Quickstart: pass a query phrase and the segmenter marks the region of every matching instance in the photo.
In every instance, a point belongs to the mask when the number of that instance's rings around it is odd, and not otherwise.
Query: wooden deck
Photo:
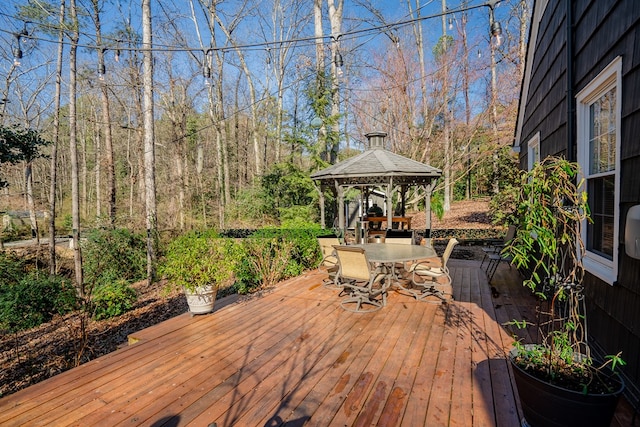
[[[500,323],[531,313],[531,301],[519,285],[507,277],[511,273],[505,265],[495,277],[493,293],[478,262],[451,260],[455,301],[444,305],[427,304],[392,291],[386,308],[372,314],[352,314],[339,308],[338,291],[321,285],[322,274],[315,271],[282,283],[273,292],[247,301],[228,304],[209,315],[190,317],[188,313],[144,330],[130,337],[136,343],[4,398],[0,399],[0,425],[95,426],[103,425],[192,426],[338,426],[519,426],[519,410],[505,355],[513,340]]]

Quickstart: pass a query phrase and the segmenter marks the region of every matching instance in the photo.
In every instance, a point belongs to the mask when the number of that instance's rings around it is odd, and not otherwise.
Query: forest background
[[[318,188],[309,178],[309,173],[364,150],[364,133],[376,130],[387,132],[389,150],[443,170],[437,193],[444,212],[453,200],[496,194],[515,162],[510,154],[531,9],[530,0],[481,1],[412,0],[393,2],[369,0],[259,1],[222,1],[200,0],[131,2],[98,0],[35,1],[9,0],[0,5],[0,125],[7,129],[34,129],[47,144],[37,155],[20,162],[2,164],[0,179],[8,184],[0,194],[0,211],[30,210],[32,234],[41,235],[35,212],[49,212],[57,233],[79,237],[80,230],[106,226],[122,227],[154,234],[168,230],[176,234],[194,228],[251,228],[319,221]],[[413,193],[408,196],[415,209],[424,195]]]

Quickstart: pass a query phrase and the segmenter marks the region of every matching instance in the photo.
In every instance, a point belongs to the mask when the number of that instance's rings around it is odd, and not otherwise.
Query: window
[[[540,131],[535,136],[530,139],[528,143],[528,170],[531,170],[535,164],[540,162]]]
[[[587,191],[592,222],[583,224],[583,236],[586,246],[586,251],[583,255],[585,269],[608,283],[613,284],[617,279],[617,269],[618,247],[617,243],[619,224],[619,197],[620,175],[619,156],[621,101],[621,60],[619,56],[611,63],[589,84],[577,96],[577,141],[578,159],[586,180],[585,190]]]

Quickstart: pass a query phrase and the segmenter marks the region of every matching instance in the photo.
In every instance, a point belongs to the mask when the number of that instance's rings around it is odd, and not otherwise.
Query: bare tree
[[[50,204],[49,221],[49,228],[50,234],[49,238],[50,270],[50,274],[55,274],[57,270],[56,261],[56,227],[55,223],[56,213],[57,164],[60,129],[60,115],[62,70],[64,43],[65,0],[60,0],[59,13],[58,45],[56,65],[54,106],[53,117],[53,140],[52,149],[50,157],[50,179],[49,200]]]
[[[267,35],[268,29],[263,29],[263,36],[266,41],[271,41],[276,49],[266,48],[266,60],[268,75],[272,72],[276,85],[276,97],[274,159],[276,163],[280,162],[283,143],[283,133],[285,109],[284,105],[285,89],[285,80],[287,76],[288,66],[293,57],[294,45],[280,43],[280,41],[297,38],[301,30],[310,17],[305,11],[304,6],[301,2],[294,0],[273,0],[273,4],[266,7],[273,12],[269,15],[270,21],[271,34]],[[268,84],[265,99],[270,99]],[[315,42],[322,42],[320,38]],[[267,4],[263,2],[263,7]],[[294,123],[294,133],[296,124]]]
[[[423,125],[420,138],[424,143],[424,148],[421,156],[419,160],[428,164],[430,160],[430,141],[433,128],[433,115],[429,116],[429,100],[427,86],[427,73],[425,57],[425,49],[423,31],[420,19],[421,9],[420,0],[415,0],[415,8],[413,8],[411,0],[407,0],[407,5],[410,13],[416,20],[412,24],[419,61],[419,68],[421,96],[421,110],[423,121]]]
[[[14,92],[20,108],[21,119],[25,129],[38,129],[40,120],[43,114],[43,109],[46,109],[46,105],[44,106],[38,101],[48,83],[48,79],[31,80],[28,85],[23,85],[17,80]],[[39,246],[40,240],[40,233],[37,219],[36,204],[34,196],[34,185],[33,172],[34,162],[37,157],[31,156],[26,156],[24,163],[24,194],[29,214],[32,238],[36,238],[36,242]],[[31,90],[27,94],[26,86]]]
[[[201,35],[192,0],[190,1],[192,17],[197,37],[204,54],[201,65],[207,85],[208,108],[207,112],[214,129],[215,148],[217,164],[216,171],[219,197],[218,204],[218,220],[220,229],[225,226],[224,209],[227,199],[229,185],[229,163],[223,136],[224,128],[224,98],[223,94],[224,74],[224,52],[218,49],[211,49],[217,42],[216,27],[217,17],[217,2],[209,0],[199,0],[200,5],[204,11],[207,18],[207,28],[210,35],[209,46],[205,46]],[[202,167],[204,154],[202,145],[198,146],[197,177],[200,188],[202,188]],[[203,207],[203,216],[206,224],[206,211]]]
[[[169,92],[160,98],[164,106],[164,110],[169,121],[168,140],[167,145],[173,149],[172,156],[172,162],[175,167],[171,168],[174,172],[178,188],[177,193],[177,212],[170,213],[170,216],[177,217],[180,230],[184,230],[186,220],[185,215],[187,207],[186,204],[188,183],[189,179],[187,171],[188,167],[187,156],[187,148],[185,143],[187,139],[187,114],[190,107],[186,91],[186,84],[173,75],[171,68],[171,59],[167,63],[167,68],[169,75]]]
[[[80,220],[79,187],[77,141],[77,115],[76,110],[77,92],[77,54],[79,35],[79,23],[77,13],[77,9],[75,0],[70,0],[70,14],[72,27],[70,33],[69,76],[69,135],[71,171],[72,199],[72,234],[76,285],[80,298],[85,298],[85,290],[83,282],[82,257],[80,241]]]
[[[259,133],[260,127],[258,117],[258,104],[253,76],[246,61],[243,50],[238,47],[238,43],[233,35],[235,29],[239,24],[243,17],[243,13],[238,13],[235,18],[228,24],[223,22],[220,18],[219,14],[215,14],[214,18],[229,42],[234,48],[234,50],[240,62],[240,67],[244,74],[247,82],[249,95],[251,117],[252,138],[254,151],[255,171],[255,176],[261,176],[266,168],[266,156],[261,157],[261,153],[266,153],[267,146],[261,146],[259,140]],[[240,9],[244,9],[246,3],[243,3]]]
[[[152,26],[150,0],[142,0],[143,47],[143,60],[144,64],[143,79],[143,91],[144,109],[143,114],[144,132],[145,202],[147,238],[147,277],[149,284],[153,283],[155,276],[156,244],[157,236],[157,217],[155,173],[154,117],[153,80]]]
[[[332,91],[331,116],[337,118],[340,113],[340,101],[339,82],[341,71],[341,67],[340,60],[341,56],[340,51],[340,44],[339,40],[342,30],[342,24],[344,0],[327,0],[329,9],[329,18],[331,29],[331,33],[333,41],[331,44],[331,50],[333,61],[331,61]],[[334,137],[331,142],[330,155],[330,163],[336,163],[339,147],[339,141],[340,123],[336,119],[331,130]]]
[[[104,137],[106,170],[107,176],[107,190],[108,214],[109,224],[113,227],[115,223],[116,215],[116,186],[111,121],[111,114],[108,87],[105,73],[105,49],[103,46],[100,16],[100,8],[98,0],[92,0],[92,13],[96,34],[96,39],[98,59],[98,65],[101,76],[99,83],[101,99],[102,117],[101,129]],[[100,162],[97,162],[96,166],[98,177],[100,169]],[[97,193],[96,198],[99,204],[101,194]],[[96,187],[98,193],[100,189],[97,182]],[[98,207],[96,214],[101,215]],[[99,150],[96,156],[100,156]]]

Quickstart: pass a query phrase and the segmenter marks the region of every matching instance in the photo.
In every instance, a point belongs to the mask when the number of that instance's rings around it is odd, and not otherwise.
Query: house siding
[[[590,83],[615,57],[622,56],[621,142],[620,155],[620,217],[618,281],[612,286],[587,273],[585,280],[590,337],[598,351],[604,354],[615,354],[620,351],[627,364],[624,371],[629,393],[638,401],[640,394],[640,261],[626,256],[624,248],[624,231],[626,214],[630,207],[640,203],[640,0],[572,0],[573,32],[572,40],[573,54],[573,95]],[[541,155],[567,155],[567,125],[568,105],[566,0],[550,3],[540,21],[531,70],[528,97],[523,103],[524,109],[520,138],[520,166],[526,169],[527,161],[526,142],[539,131]]]
[[[540,131],[540,155],[543,157],[560,152],[566,148],[566,127],[566,89],[567,85],[566,72],[566,54],[565,47],[566,33],[564,29],[565,15],[561,6],[563,2],[550,2],[540,22],[539,33],[533,61],[529,91],[523,123],[522,142],[526,142]],[[527,150],[521,150],[522,155],[520,162],[521,168],[527,168]]]

